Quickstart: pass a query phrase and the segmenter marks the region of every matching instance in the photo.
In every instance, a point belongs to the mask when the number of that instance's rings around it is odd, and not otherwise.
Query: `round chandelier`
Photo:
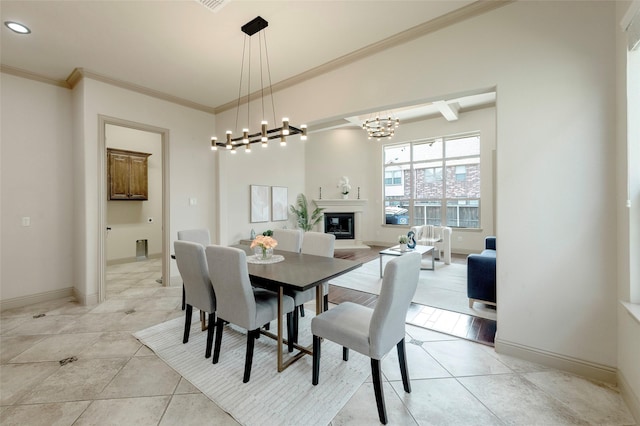
[[[393,118],[389,115],[388,117],[384,118],[377,117],[368,119],[363,122],[362,127],[368,134],[369,139],[375,138],[379,140],[383,138],[390,138],[394,136],[395,129],[399,126],[399,118]]]

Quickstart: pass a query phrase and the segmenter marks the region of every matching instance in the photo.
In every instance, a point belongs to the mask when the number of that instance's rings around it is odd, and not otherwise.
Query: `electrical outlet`
[[[22,217],[22,225],[23,227],[27,227],[30,226],[30,217]]]
[[[154,221],[153,217],[148,217],[147,222],[151,224],[151,223],[155,222]]]
[[[189,205],[192,206],[196,206],[197,204],[197,198],[192,198],[194,197],[190,198],[189,199]]]

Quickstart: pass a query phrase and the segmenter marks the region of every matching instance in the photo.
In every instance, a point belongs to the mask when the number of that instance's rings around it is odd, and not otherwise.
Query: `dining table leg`
[[[316,315],[318,315],[323,312],[324,308],[324,303],[323,284],[321,284],[316,286]]]
[[[282,350],[283,342],[282,326],[283,304],[283,300],[284,290],[282,286],[279,286],[278,295],[278,302],[277,311],[278,315],[277,320],[277,364],[278,372],[282,372],[284,370],[283,359],[283,348]]]

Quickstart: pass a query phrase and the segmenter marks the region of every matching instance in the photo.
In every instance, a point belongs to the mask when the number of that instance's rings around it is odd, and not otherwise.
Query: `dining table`
[[[362,264],[351,260],[313,255],[279,250],[275,250],[273,255],[279,255],[283,257],[282,261],[275,263],[258,263],[248,262],[248,272],[252,284],[278,293],[278,307],[277,332],[276,336],[265,330],[261,330],[261,333],[277,340],[277,370],[281,372],[306,354],[312,354],[311,347],[305,347],[297,344],[293,346],[299,351],[284,362],[283,345],[287,343],[283,337],[282,318],[284,314],[283,309],[283,296],[287,290],[305,291],[314,288],[316,289],[316,314],[320,314],[323,310],[323,283],[358,268]],[[254,251],[247,245],[232,245],[245,251],[248,259],[254,258]]]

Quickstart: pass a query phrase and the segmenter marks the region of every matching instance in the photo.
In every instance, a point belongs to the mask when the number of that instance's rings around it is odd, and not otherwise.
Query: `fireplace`
[[[336,240],[345,239],[355,239],[354,224],[354,213],[325,213],[324,216],[325,223],[324,224],[325,233],[335,234]]]
[[[336,235],[335,249],[370,249],[368,245],[364,244],[362,240],[363,236],[363,214],[366,210],[367,200],[363,199],[340,199],[314,199],[313,201],[317,207],[322,208],[324,217],[319,223],[318,232],[330,232],[329,229],[335,224],[333,220],[327,219],[327,215],[336,219],[336,215],[347,214],[352,218],[349,227],[349,222],[343,227],[353,236],[348,236],[343,234],[344,230],[339,231],[340,235]],[[339,227],[341,218],[337,217]]]

